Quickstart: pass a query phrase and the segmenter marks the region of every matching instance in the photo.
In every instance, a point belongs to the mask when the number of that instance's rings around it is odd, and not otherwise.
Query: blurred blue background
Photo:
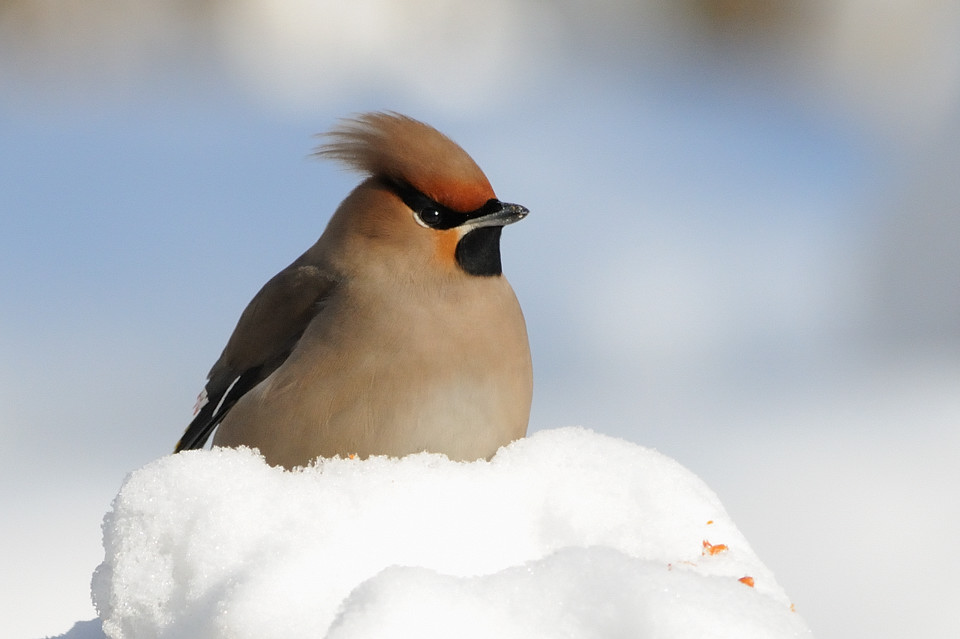
[[[64,633],[74,621],[95,617],[88,595],[90,574],[102,558],[99,523],[126,472],[170,451],[190,418],[193,401],[244,305],[266,280],[311,245],[357,177],[309,158],[316,134],[352,112],[391,108],[427,121],[457,140],[483,167],[500,197],[527,205],[533,214],[504,234],[504,266],[526,312],[537,378],[531,429],[579,424],[661,450],[696,472],[714,489],[819,637],[952,636],[960,566],[951,545],[960,529],[960,392],[960,5],[950,1],[784,0],[681,0],[672,3],[497,0],[482,3],[372,0],[344,3],[320,1],[0,0],[0,435],[0,536],[7,554],[0,587],[5,635],[29,638]]]

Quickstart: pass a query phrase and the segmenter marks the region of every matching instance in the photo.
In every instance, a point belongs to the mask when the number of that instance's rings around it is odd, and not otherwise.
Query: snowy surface
[[[458,463],[437,455],[420,454],[400,459],[332,459],[292,473],[268,466],[251,450],[194,451],[160,459],[129,475],[104,522],[105,559],[93,577],[93,596],[107,635],[114,638],[189,637],[335,637],[340,639],[396,636],[445,637],[799,637],[811,634],[770,572],[759,560],[709,487],[677,462],[653,450],[578,428],[543,431],[501,450],[490,462]],[[97,636],[98,627],[78,625],[67,637]],[[753,588],[740,581],[751,576]]]

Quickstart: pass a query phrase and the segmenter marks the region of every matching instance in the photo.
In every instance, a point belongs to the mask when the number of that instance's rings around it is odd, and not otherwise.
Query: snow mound
[[[105,559],[93,576],[93,597],[106,635],[115,639],[234,638],[505,637],[807,637],[811,634],[768,569],[760,562],[711,490],[678,463],[652,450],[576,427],[541,432],[503,448],[490,462],[455,463],[440,455],[422,454],[401,458],[331,459],[291,472],[268,466],[255,451],[227,449],[187,452],[162,458],[129,475],[104,520]]]

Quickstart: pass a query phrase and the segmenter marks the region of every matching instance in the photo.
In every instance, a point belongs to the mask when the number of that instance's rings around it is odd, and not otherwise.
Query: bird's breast
[[[499,447],[526,434],[532,390],[532,376],[525,324],[518,302],[505,278],[474,278],[431,287],[398,283],[387,286],[350,282],[327,302],[322,313],[310,324],[287,361],[254,391],[256,409],[239,403],[233,409],[250,415],[242,429],[254,434],[246,444],[258,446],[270,462],[287,466],[304,464],[314,457],[355,454],[363,457],[380,454],[398,456],[424,450],[443,453],[455,459],[489,458]],[[264,422],[284,431],[284,437],[270,437]]]

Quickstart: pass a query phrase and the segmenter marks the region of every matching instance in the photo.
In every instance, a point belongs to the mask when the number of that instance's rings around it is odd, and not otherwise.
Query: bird
[[[290,469],[307,466],[319,458],[384,456],[399,457],[420,452],[439,453],[459,462],[489,459],[503,446],[526,435],[533,392],[532,362],[525,320],[517,297],[502,272],[500,239],[503,227],[527,217],[528,208],[499,200],[481,168],[456,142],[429,125],[396,112],[371,112],[340,120],[323,138],[315,154],[361,174],[362,180],[336,209],[316,243],[268,281],[250,301],[209,374],[192,418],[174,452],[203,447],[214,430],[213,447],[255,447],[269,464]]]

